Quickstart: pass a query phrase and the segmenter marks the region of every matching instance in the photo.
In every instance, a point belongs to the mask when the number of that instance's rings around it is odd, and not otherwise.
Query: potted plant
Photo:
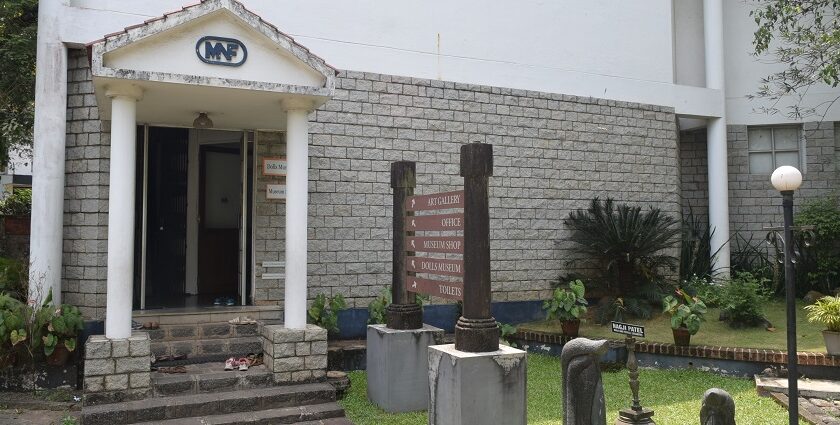
[[[804,307],[808,312],[808,320],[812,323],[818,323],[823,325],[827,328],[822,331],[827,351],[829,355],[840,355],[840,296],[826,296],[816,301],[814,304]]]
[[[340,330],[338,323],[338,313],[348,307],[342,295],[338,294],[333,297],[328,297],[323,293],[317,295],[311,306],[308,310],[308,323],[322,327],[328,331],[328,338],[335,339],[338,337]]]
[[[571,337],[577,337],[579,332],[580,318],[587,310],[588,303],[584,297],[585,291],[585,287],[582,281],[578,279],[569,283],[569,288],[555,288],[551,299],[545,301],[543,307],[546,311],[548,320],[560,320],[563,334]]]
[[[64,304],[55,309],[50,305],[44,306],[49,313],[41,337],[43,344],[43,350],[48,364],[55,366],[63,366],[67,361],[71,352],[75,351],[78,333],[83,329],[83,320],[80,312],[78,308],[74,306]]]
[[[692,297],[680,289],[677,289],[676,296],[668,295],[663,300],[663,312],[669,314],[675,345],[682,346],[688,346],[690,343],[690,337],[698,332],[702,321],[704,320],[703,316],[707,310],[706,305],[697,297]]]
[[[3,215],[5,233],[11,235],[30,235],[31,195],[31,189],[17,189],[0,202],[0,215]]]

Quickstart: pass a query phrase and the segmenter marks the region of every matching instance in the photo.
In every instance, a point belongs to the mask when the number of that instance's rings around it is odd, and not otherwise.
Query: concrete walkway
[[[810,423],[818,425],[840,425],[840,382],[836,381],[812,379],[799,379],[798,384],[800,417]],[[790,405],[787,395],[788,382],[786,378],[760,376],[756,374],[755,379],[757,392],[762,395],[767,395],[786,408]]]

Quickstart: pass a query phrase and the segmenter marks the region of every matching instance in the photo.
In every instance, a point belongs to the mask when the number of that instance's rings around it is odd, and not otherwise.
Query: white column
[[[51,288],[55,304],[61,303],[61,281],[65,171],[65,151],[67,80],[67,50],[59,37],[59,18],[63,5],[57,1],[41,1],[39,7],[37,45],[33,160],[32,227],[30,238],[30,255],[31,267],[29,293],[30,299],[44,299]]]
[[[712,253],[717,252],[717,256],[713,260],[715,269],[724,276],[728,276],[730,266],[728,180],[727,136],[724,92],[725,87],[723,28],[723,0],[703,0],[704,18],[705,68],[707,88],[721,90],[722,116],[718,118],[712,118],[707,121],[708,194],[709,200],[709,224],[714,231],[710,244]]]
[[[285,255],[285,278],[284,319],[285,327],[295,329],[305,328],[307,319],[307,273],[308,189],[308,109],[289,109],[287,113],[286,136],[287,173],[286,180]]]
[[[108,90],[107,94],[111,99],[111,132],[108,227],[106,320],[105,325],[106,337],[111,339],[128,338],[131,334],[133,284],[134,268],[134,237],[136,146],[136,104],[141,94],[137,88],[119,90]]]

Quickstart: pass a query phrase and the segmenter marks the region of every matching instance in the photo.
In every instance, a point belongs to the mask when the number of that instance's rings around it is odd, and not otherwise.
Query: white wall
[[[526,0],[513,3],[507,0],[408,0],[389,2],[370,0],[338,1],[326,0],[249,0],[242,3],[337,68],[572,94],[636,101],[666,105],[673,105],[673,49],[671,0],[647,0],[642,3],[616,0]],[[174,9],[182,1],[154,0],[126,2],[114,0],[71,0],[63,38],[70,43],[88,43],[105,35]]]

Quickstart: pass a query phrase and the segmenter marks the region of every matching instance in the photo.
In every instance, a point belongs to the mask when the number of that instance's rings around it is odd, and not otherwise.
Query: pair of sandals
[[[238,368],[239,371],[247,371],[251,364],[251,360],[245,357],[237,359],[233,357],[226,360],[224,370],[229,371],[234,370]]]

